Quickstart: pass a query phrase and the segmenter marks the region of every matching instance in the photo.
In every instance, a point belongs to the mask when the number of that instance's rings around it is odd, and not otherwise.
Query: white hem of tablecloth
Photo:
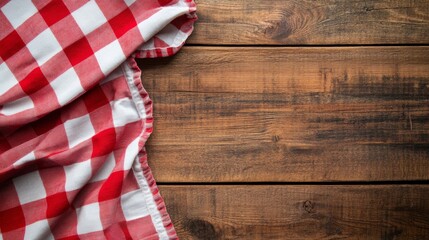
[[[161,240],[168,239],[178,239],[177,235],[171,220],[167,212],[164,201],[160,194],[150,168],[147,163],[147,154],[144,146],[152,130],[152,123],[153,119],[152,114],[152,102],[143,86],[140,76],[141,76],[141,72],[133,58],[129,58],[123,65],[123,70],[134,102],[144,126],[143,132],[140,136],[139,147],[140,151],[134,162],[132,169],[140,188],[144,194],[144,199],[142,199],[146,204],[156,230]]]

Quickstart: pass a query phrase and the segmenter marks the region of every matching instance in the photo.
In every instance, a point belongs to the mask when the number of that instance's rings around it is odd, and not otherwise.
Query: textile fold
[[[176,233],[148,164],[145,144],[153,129],[152,101],[144,88],[135,58],[150,58],[170,56],[178,51],[192,32],[196,7],[194,2],[189,0],[103,1],[6,1],[0,0],[0,203],[0,239],[177,239]]]

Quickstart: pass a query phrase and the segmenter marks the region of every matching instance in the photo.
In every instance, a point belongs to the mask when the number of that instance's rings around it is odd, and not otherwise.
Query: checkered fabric
[[[148,165],[144,145],[152,130],[152,103],[140,80],[140,71],[134,59],[169,56],[178,51],[192,31],[195,19],[195,4],[190,0],[98,0],[94,1],[82,0],[52,1],[31,0],[0,1],[0,226],[0,239],[176,239],[177,237]]]

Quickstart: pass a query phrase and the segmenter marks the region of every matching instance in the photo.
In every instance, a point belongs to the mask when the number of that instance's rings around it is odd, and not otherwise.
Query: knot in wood
[[[303,205],[304,210],[308,213],[310,213],[314,212],[314,203],[308,200],[304,202]]]
[[[185,229],[187,229],[191,234],[199,239],[208,239],[206,240],[216,239],[216,231],[214,226],[209,222],[205,220],[199,219],[189,219],[185,224]]]

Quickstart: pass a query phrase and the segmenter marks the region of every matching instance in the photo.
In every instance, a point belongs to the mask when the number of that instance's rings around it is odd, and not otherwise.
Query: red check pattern
[[[175,0],[55,1],[22,0],[10,1],[0,1],[0,239],[176,239],[177,237],[148,165],[144,145],[152,131],[152,103],[140,80],[140,71],[133,58],[149,58],[169,56],[177,52],[191,33],[196,19],[194,2],[190,0]]]

